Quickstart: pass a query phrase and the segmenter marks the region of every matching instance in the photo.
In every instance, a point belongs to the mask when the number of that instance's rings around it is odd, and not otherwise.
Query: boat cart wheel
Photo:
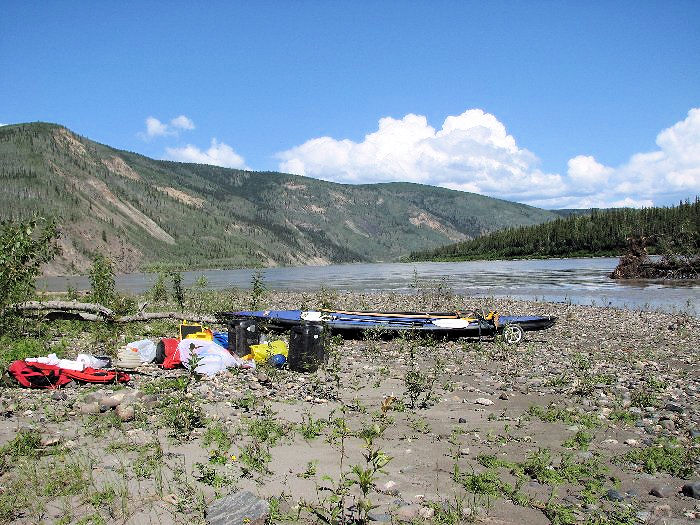
[[[509,324],[504,327],[503,332],[503,338],[506,343],[512,345],[520,343],[523,339],[524,335],[524,331],[519,325],[515,324]]]

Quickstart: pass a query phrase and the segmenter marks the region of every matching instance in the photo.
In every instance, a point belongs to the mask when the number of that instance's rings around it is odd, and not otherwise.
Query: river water
[[[506,297],[529,300],[533,299],[589,305],[620,307],[645,310],[687,313],[700,316],[700,282],[620,281],[609,279],[608,275],[618,263],[618,258],[576,258],[539,260],[404,263],[382,263],[273,268],[264,270],[264,279],[268,289],[281,290],[318,291],[322,285],[338,290],[373,292],[391,291],[401,293],[411,291],[415,272],[421,282],[442,281],[457,293],[472,296]],[[190,286],[203,275],[209,289],[249,288],[254,269],[212,270],[183,272],[183,286]],[[50,291],[64,291],[71,287],[78,290],[90,289],[89,280],[86,276],[45,277],[38,281],[38,289]],[[116,276],[116,288],[123,292],[140,293],[151,287],[156,278],[156,274],[137,273]]]

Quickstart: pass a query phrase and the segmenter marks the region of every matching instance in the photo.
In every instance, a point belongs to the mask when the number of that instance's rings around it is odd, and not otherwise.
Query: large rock
[[[206,514],[206,520],[208,525],[264,525],[269,514],[269,503],[265,500],[259,498],[252,493],[247,491],[239,491],[214,501],[207,509]]]
[[[682,488],[682,493],[687,496],[697,499],[700,499],[700,481],[684,484]]]

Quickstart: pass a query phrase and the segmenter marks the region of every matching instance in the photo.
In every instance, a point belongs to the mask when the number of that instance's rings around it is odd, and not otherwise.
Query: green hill
[[[626,252],[629,238],[641,238],[651,253],[678,254],[698,254],[700,250],[700,200],[696,197],[694,202],[687,201],[674,207],[656,207],[640,209],[623,209],[590,210],[588,214],[572,213],[565,217],[541,224],[514,228],[509,228],[474,239],[428,250],[414,252],[405,260],[414,261],[449,261],[483,259],[585,256],[615,256]]]
[[[51,273],[85,272],[96,251],[111,256],[120,271],[129,272],[154,264],[201,268],[316,264],[396,260],[410,253],[468,239],[508,226],[538,224],[558,217],[552,212],[483,196],[424,185],[401,183],[366,185],[345,185],[274,172],[251,172],[204,165],[161,161],[99,144],[56,124],[35,123],[0,126],[0,219],[23,219],[35,214],[58,217],[62,232],[61,241],[62,253],[47,271]]]

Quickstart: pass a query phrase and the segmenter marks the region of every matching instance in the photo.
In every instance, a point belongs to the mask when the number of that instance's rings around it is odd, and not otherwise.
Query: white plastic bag
[[[212,341],[191,339],[182,339],[178,345],[177,349],[181,362],[186,368],[190,369],[190,356],[193,351],[197,356],[197,365],[194,372],[206,375],[212,376],[230,367],[237,367],[254,368],[254,364],[244,360],[232,354],[218,344]]]
[[[155,359],[156,355],[156,344],[148,339],[143,339],[128,344],[127,347],[137,349],[140,358],[142,362],[146,363],[150,363]]]
[[[110,361],[109,358],[99,358],[86,354],[78,354],[76,361],[83,364],[84,368],[92,368],[97,369],[104,368],[108,366]]]

